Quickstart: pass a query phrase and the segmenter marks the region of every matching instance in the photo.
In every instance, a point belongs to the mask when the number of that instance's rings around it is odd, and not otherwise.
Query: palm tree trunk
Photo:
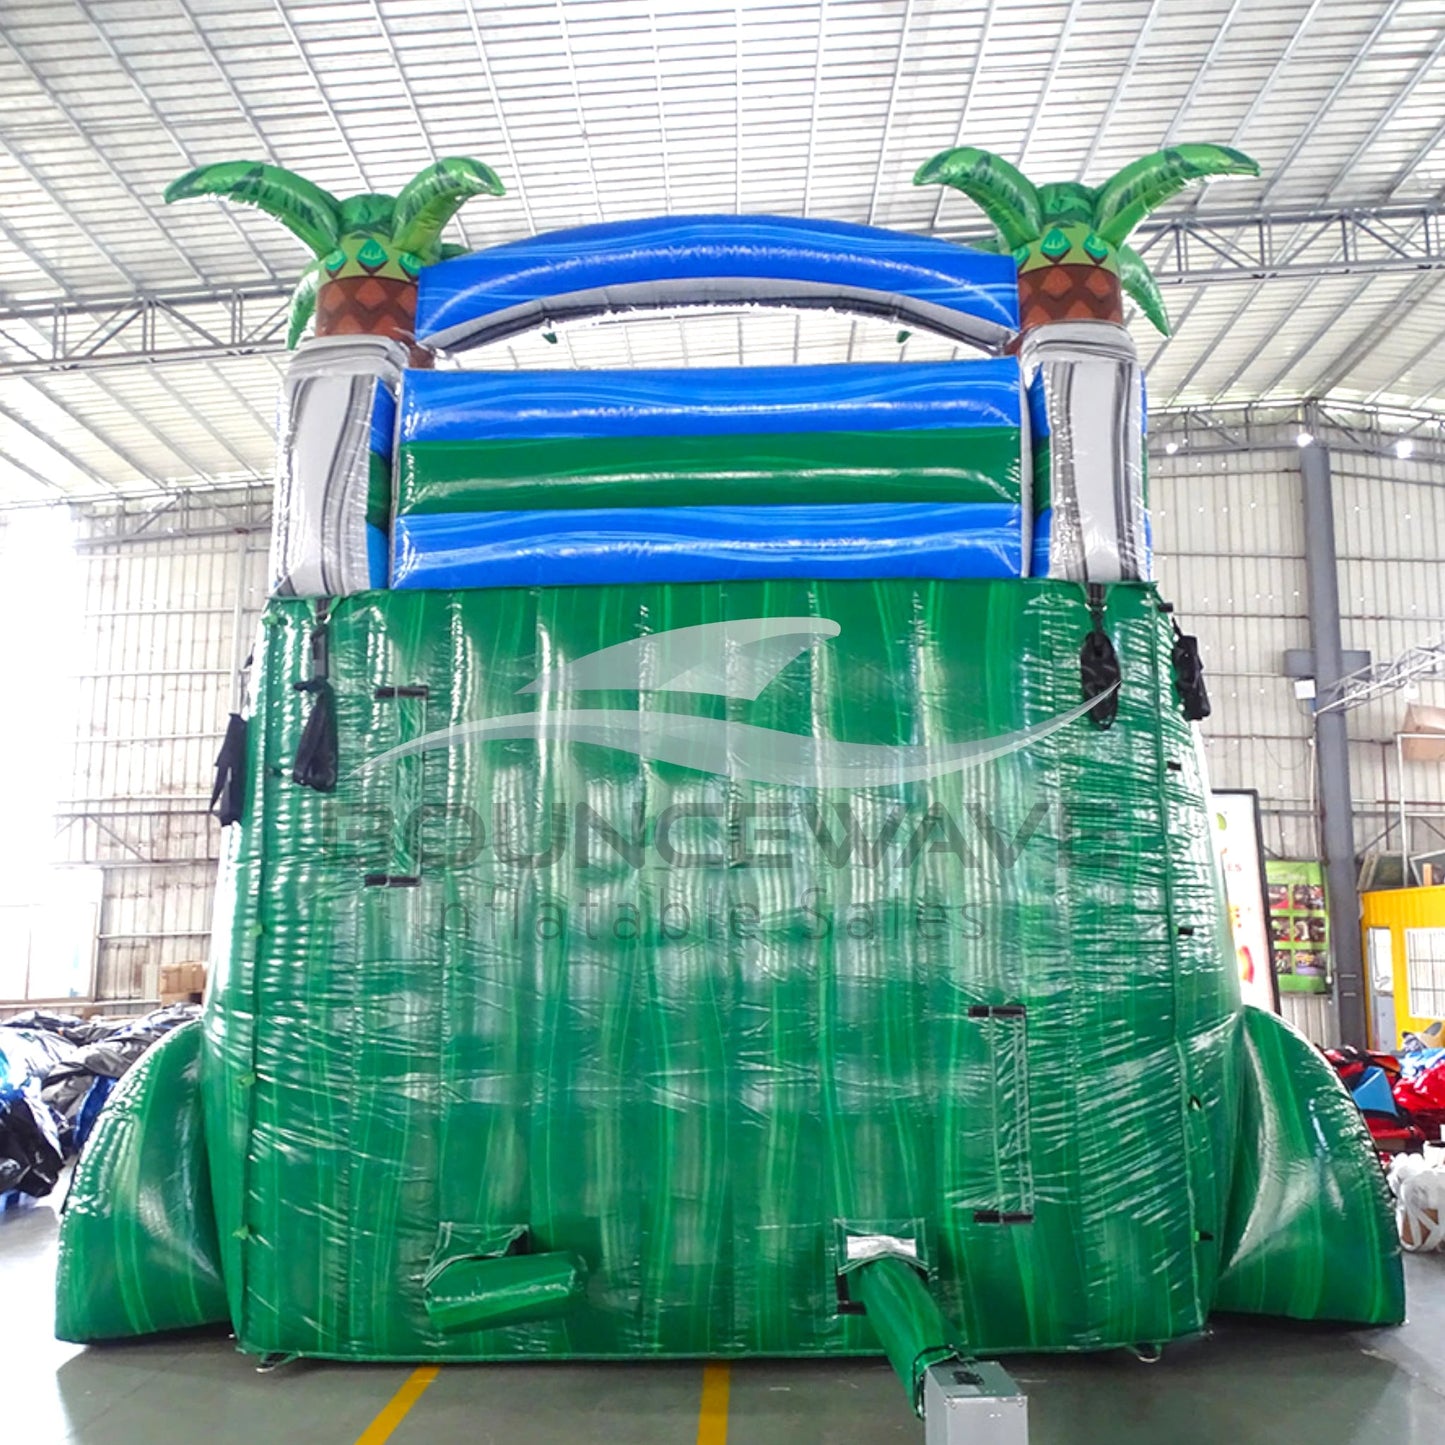
[[[325,281],[318,292],[314,335],[321,337],[360,335],[380,337],[400,341],[408,348],[408,364],[414,368],[430,368],[434,363],[433,353],[415,343],[415,322],[418,288],[415,280],[371,275],[353,275]]]
[[[1095,583],[1148,578],[1150,562],[1144,503],[1144,381],[1131,335],[1123,326],[1094,321],[1040,325],[1024,333],[1018,354],[1036,418],[1042,417],[1045,429],[1034,440],[1036,489],[1047,497],[1036,520],[1035,574]]]
[[[1123,321],[1123,299],[1119,275],[1099,265],[1057,263],[1033,267],[1019,272],[1020,328],[1026,333],[1039,326],[1061,322],[1098,321],[1121,325]]]

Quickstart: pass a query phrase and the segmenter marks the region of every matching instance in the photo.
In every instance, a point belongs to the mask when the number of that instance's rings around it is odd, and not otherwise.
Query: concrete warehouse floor
[[[425,1388],[408,1368],[296,1362],[264,1376],[221,1335],[184,1335],[90,1349],[56,1342],[51,1335],[58,1192],[52,1199],[0,1213],[0,1415],[4,1440],[36,1445],[170,1445],[354,1445],[461,1445],[798,1445],[864,1445],[924,1438],[887,1366],[878,1360],[741,1363],[713,1371],[705,1409],[700,1364],[459,1366],[442,1369]],[[1124,1355],[1016,1358],[1010,1365],[1031,1399],[1031,1445],[1287,1445],[1423,1445],[1445,1439],[1445,1256],[1409,1257],[1410,1323],[1398,1330],[1363,1333],[1224,1320],[1209,1338],[1175,1345],[1152,1367]]]

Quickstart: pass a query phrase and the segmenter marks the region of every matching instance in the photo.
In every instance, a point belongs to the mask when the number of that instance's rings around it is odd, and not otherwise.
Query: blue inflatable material
[[[76,1120],[74,1134],[74,1146],[78,1150],[84,1146],[106,1101],[119,1080],[104,1076],[96,1076],[87,1092]]]
[[[1026,553],[1021,430],[1023,399],[1018,364],[1012,357],[973,362],[602,372],[409,372],[404,383],[398,434],[403,464],[392,534],[392,586],[409,588],[802,577],[993,577],[1022,575]],[[711,438],[932,431],[956,434],[959,457],[969,456],[971,434],[996,455],[1000,442],[1015,460],[999,469],[997,502],[960,498],[894,503],[867,495],[832,504],[825,489],[815,505],[738,503],[710,506],[653,505],[501,510],[412,507],[407,478],[425,471],[419,455],[431,444],[480,448],[497,443],[688,437]],[[898,470],[908,472],[908,447],[900,440]],[[566,496],[566,479],[556,479],[557,496]]]
[[[392,586],[398,588],[447,588],[792,578],[995,578],[1021,575],[1024,551],[1021,506],[982,503],[955,505],[879,505],[645,508],[451,513],[398,517],[394,526]]]
[[[1399,1113],[1394,1099],[1389,1080],[1383,1069],[1376,1067],[1367,1068],[1351,1089],[1352,1098],[1361,1110],[1394,1116]]]
[[[379,386],[375,389],[370,426],[370,451],[381,463],[386,477],[394,479],[394,460],[398,411],[397,400],[386,387]],[[369,504],[365,537],[369,584],[374,588],[385,588],[388,584],[389,552],[387,523],[394,499],[387,494],[380,509],[376,510]]]
[[[667,217],[578,227],[497,246],[422,270],[416,324],[418,339],[430,347],[455,348],[479,345],[549,321],[638,307],[755,303],[794,307],[829,307],[887,316],[995,351],[1017,331],[1019,317],[1015,260],[938,240],[845,223],[794,218],[721,214]]]
[[[394,452],[397,411],[397,402],[391,391],[384,386],[375,388],[370,425],[370,450],[390,466]],[[423,372],[427,376],[433,373]]]
[[[1023,406],[1018,363],[1011,357],[967,363],[900,363],[640,371],[542,372],[406,372],[403,390],[399,444],[436,441],[899,430],[933,428],[1020,427]]]
[[[366,530],[366,543],[369,579],[373,588],[385,588],[388,584],[389,560],[388,535],[387,530],[379,526],[368,524]]]

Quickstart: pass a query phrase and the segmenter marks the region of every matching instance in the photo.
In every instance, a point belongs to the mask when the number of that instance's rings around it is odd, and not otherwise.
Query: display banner
[[[1329,993],[1329,932],[1323,864],[1316,860],[1269,860],[1266,866],[1270,932],[1273,945],[1278,986],[1282,992]]]
[[[1214,843],[1224,877],[1231,931],[1244,1001],[1275,1012],[1279,1010],[1266,902],[1263,851],[1259,825],[1258,794],[1252,790],[1218,790],[1210,793]]]

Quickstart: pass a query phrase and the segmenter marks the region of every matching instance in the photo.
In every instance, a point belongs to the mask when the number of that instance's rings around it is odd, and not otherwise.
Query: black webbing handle
[[[1105,591],[1101,584],[1087,584],[1088,605],[1093,619],[1092,629],[1085,637],[1079,654],[1081,687],[1085,699],[1097,699],[1088,714],[1094,725],[1102,730],[1111,727],[1117,714],[1121,669],[1116,650],[1104,627]]]
[[[339,768],[338,743],[334,696],[329,680],[329,599],[322,599],[317,603],[316,620],[309,641],[311,678],[292,684],[298,692],[312,694],[313,702],[302,731],[292,772],[293,782],[320,792],[332,792],[336,787]]]
[[[245,782],[245,767],[247,732],[247,720],[240,714],[231,712],[221,747],[215,761],[215,775],[209,807],[223,827],[241,821]]]

